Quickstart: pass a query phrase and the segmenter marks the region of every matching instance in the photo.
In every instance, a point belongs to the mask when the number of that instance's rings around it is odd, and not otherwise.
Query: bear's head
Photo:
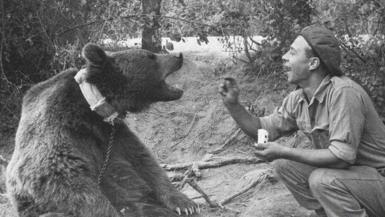
[[[101,93],[107,100],[119,113],[123,114],[128,111],[131,112],[139,112],[146,108],[152,103],[160,101],[169,101],[181,98],[183,91],[166,83],[167,76],[180,69],[183,64],[183,55],[176,56],[163,54],[156,54],[146,50],[140,49],[130,49],[123,51],[107,53],[101,48],[94,44],[88,44],[83,48],[82,55],[86,60],[86,66],[87,74],[86,81],[96,86]]]

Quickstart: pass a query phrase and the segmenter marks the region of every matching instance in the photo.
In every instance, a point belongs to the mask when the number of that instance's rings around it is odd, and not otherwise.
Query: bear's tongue
[[[184,91],[179,88],[179,85],[175,85],[171,86],[164,82],[161,86],[161,90],[160,91],[156,93],[156,96],[157,100],[162,101],[169,101],[176,100],[182,97]]]
[[[181,85],[177,84],[173,85],[168,85],[168,88],[172,91],[180,91],[181,89]]]

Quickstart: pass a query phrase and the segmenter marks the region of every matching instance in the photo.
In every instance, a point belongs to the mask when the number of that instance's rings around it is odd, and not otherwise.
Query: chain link
[[[111,156],[111,152],[112,150],[115,133],[116,130],[114,125],[112,123],[111,127],[111,131],[110,134],[109,141],[103,164],[103,165],[99,173],[97,183],[98,181],[98,186],[100,187],[104,174],[106,170]]]

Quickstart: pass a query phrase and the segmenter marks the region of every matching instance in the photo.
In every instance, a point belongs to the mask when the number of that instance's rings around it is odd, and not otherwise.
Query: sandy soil
[[[167,103],[157,103],[148,110],[141,114],[129,115],[127,119],[131,129],[137,134],[153,153],[160,163],[171,164],[201,160],[212,151],[218,148],[230,137],[231,133],[237,130],[237,126],[222,104],[220,96],[217,92],[217,88],[221,79],[227,76],[235,77],[239,82],[241,89],[241,101],[245,104],[252,104],[270,113],[273,109],[288,92],[284,89],[273,89],[274,81],[267,79],[255,80],[244,74],[241,65],[235,65],[226,57],[220,56],[207,52],[191,52],[184,55],[186,60],[184,66],[179,73],[167,79],[169,83],[178,84],[185,90],[184,96],[178,101]],[[203,209],[201,216],[215,217],[287,217],[308,216],[310,212],[298,206],[288,191],[273,176],[269,179],[265,179],[253,188],[228,203],[225,209],[215,208],[210,208],[195,190],[188,186],[184,187],[182,191],[202,205]],[[237,164],[202,170],[202,177],[197,184],[208,194],[211,200],[218,202],[241,190],[260,177],[263,172],[267,171],[272,168],[268,162],[254,165]],[[252,141],[241,132],[238,137],[231,143],[227,149],[212,157],[252,157]],[[0,217],[11,217],[9,206],[4,198],[0,195]],[[9,149],[4,149],[0,152],[9,159]],[[294,138],[281,140],[284,143],[290,143]],[[2,182],[0,177],[0,191],[2,191]]]

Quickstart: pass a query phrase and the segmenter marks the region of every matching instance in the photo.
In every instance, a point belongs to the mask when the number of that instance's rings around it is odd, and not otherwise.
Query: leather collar
[[[109,123],[112,125],[114,124],[116,119],[118,119],[119,114],[112,105],[109,104],[106,100],[106,99],[100,92],[96,86],[86,81],[87,75],[87,70],[85,69],[80,69],[74,78],[79,85],[81,91],[84,97],[90,106],[90,109],[95,112],[102,117],[103,117],[104,121]]]

